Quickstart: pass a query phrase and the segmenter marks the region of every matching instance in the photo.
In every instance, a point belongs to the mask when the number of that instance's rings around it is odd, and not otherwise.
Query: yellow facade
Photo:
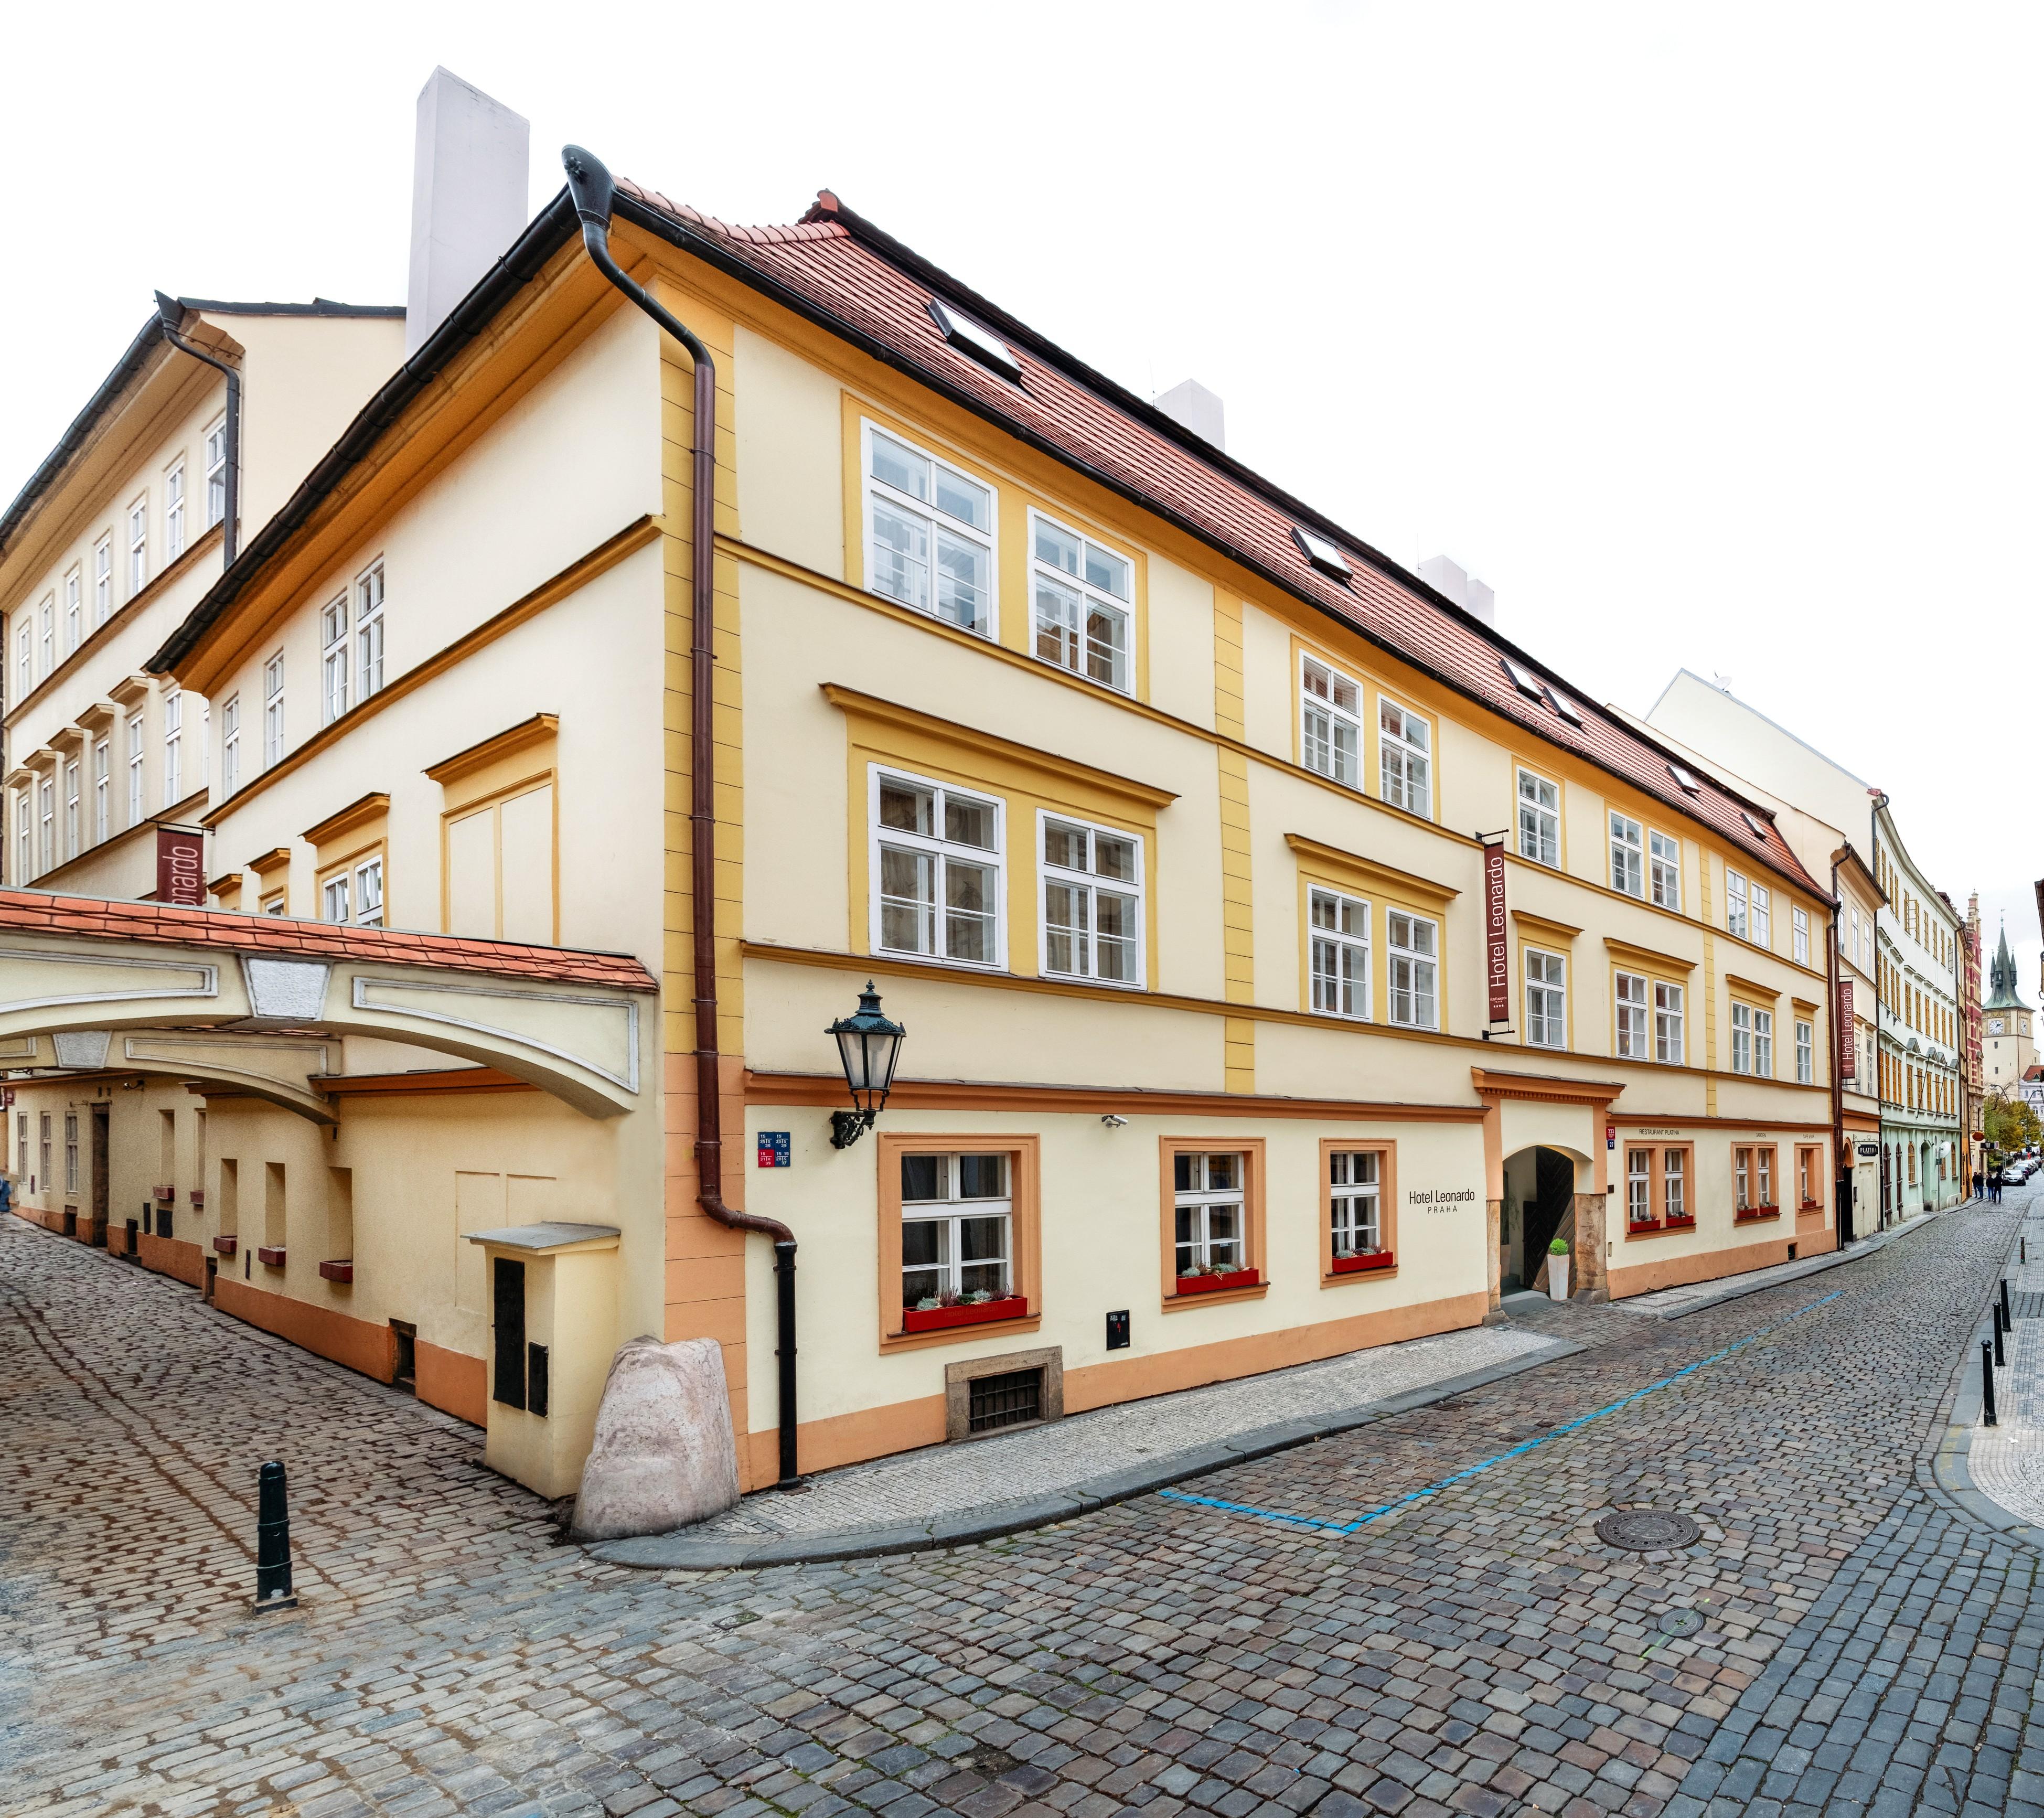
[[[796,1234],[805,1470],[945,1439],[945,1367],[1054,1351],[1069,1411],[1479,1322],[1540,1265],[1531,1234],[1562,1220],[1586,1291],[1622,1295],[1822,1251],[1837,1240],[1827,1186],[1810,1207],[1755,1194],[1831,1136],[1823,894],[1791,859],[1773,868],[1666,790],[1646,790],[1129,497],[718,267],[620,224],[617,254],[713,351],[720,378],[715,542],[716,943],[728,1201]],[[282,730],[223,788],[221,713],[212,715],[202,814],[217,903],[321,916],[330,884],[376,863],[388,925],[636,955],[659,981],[641,1077],[595,1107],[532,1087],[530,1054],[420,1020],[340,1034],[317,1080],[330,1119],[213,1081],[125,1093],[206,1123],[174,1158],[176,1225],[234,1311],[388,1378],[409,1352],[421,1392],[487,1424],[491,1462],[552,1495],[572,1487],[609,1353],[640,1332],[723,1342],[747,1487],[771,1481],[778,1420],[771,1250],[706,1217],[696,1201],[690,857],[691,379],[687,359],[567,244],[410,405],[171,664],[176,682],[256,727],[282,674]],[[915,1157],[1001,1156],[1005,1316],[974,1324],[910,1304],[902,1198]],[[525,1278],[563,1389],[544,1417],[491,1401],[483,1232],[553,1220],[616,1229]],[[889,597],[878,462],[903,450],[953,490],[952,573],[973,575],[977,628]],[[908,1033],[899,1080],[874,1137],[833,1149],[828,1113],[845,1102],[826,1028],[870,977]],[[380,573],[381,675],[336,705],[322,695],[332,606]],[[1484,837],[1507,833],[1508,1017],[1487,1017]],[[1677,901],[1614,887],[1612,816],[1659,839]],[[974,906],[893,895],[906,851],[966,877]],[[1047,599],[1084,597],[1086,629],[1077,671],[1047,656]],[[1650,1212],[1678,1168],[1684,1216],[1630,1228],[1635,1152],[1649,1155]],[[1316,1001],[1315,940],[1354,951],[1347,999]],[[1179,1212],[1197,1211],[1201,1255],[1243,1265],[1210,1277],[1181,1273]],[[1768,893],[1768,934],[1727,925],[1727,889]],[[1239,1207],[1177,1186],[1179,1156],[1234,1182]],[[1520,840],[1522,774],[1546,788],[1554,825]],[[16,1117],[64,1094],[125,1088],[20,1079]],[[1370,1194],[1335,1174],[1370,1168],[1376,1247],[1341,1241]],[[1336,759],[1308,713],[1337,699],[1354,750]],[[520,1038],[581,1040],[563,997]],[[1092,891],[1085,965],[1061,904]],[[29,1204],[58,1212],[30,1134]],[[1796,1078],[1792,1024],[1816,1024],[1810,1078]],[[1792,910],[1819,932],[1814,955],[1792,950]],[[1758,1070],[1754,1014],[1769,1017],[1770,1063]],[[887,818],[929,813],[957,839]]]

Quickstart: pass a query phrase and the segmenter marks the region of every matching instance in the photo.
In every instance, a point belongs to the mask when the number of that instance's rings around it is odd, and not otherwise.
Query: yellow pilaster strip
[[[1705,1080],[1706,1115],[1715,1117],[1718,1112],[1716,1070],[1720,1064],[1718,1044],[1716,982],[1714,938],[1710,926],[1712,911],[1708,862],[1706,857],[1700,865],[1700,902],[1705,924],[1704,932],[1704,1023],[1705,1051],[1703,1064],[1711,1070]]]
[[[1254,1001],[1254,950],[1247,762],[1239,751],[1217,749],[1220,804],[1224,929],[1224,994],[1228,1001],[1246,1003]],[[1240,601],[1217,595],[1215,615],[1215,713],[1217,730],[1237,739],[1244,736],[1242,605]],[[1224,1090],[1251,1093],[1255,1090],[1255,1023],[1251,1019],[1227,1018],[1224,1028]]]

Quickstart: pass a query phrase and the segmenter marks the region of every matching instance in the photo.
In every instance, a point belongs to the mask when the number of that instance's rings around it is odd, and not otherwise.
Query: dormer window
[[[929,311],[946,340],[959,351],[1010,381],[1019,384],[1022,375],[1019,362],[1005,342],[962,315],[941,301],[932,298],[928,304]]]
[[[1350,567],[1338,547],[1329,540],[1297,525],[1292,528],[1292,535],[1299,549],[1312,567],[1330,577],[1347,582],[1351,574]]]
[[[1692,795],[1699,795],[1702,786],[1700,779],[1684,767],[1672,763],[1668,765],[1669,774],[1683,790]]]
[[[1548,699],[1558,714],[1572,725],[1581,727],[1585,724],[1581,713],[1572,700],[1550,686],[1546,691]]]
[[[1742,817],[1753,833],[1764,842],[1767,836],[1767,828],[1765,824],[1751,812],[1742,809]]]
[[[1501,659],[1502,665],[1518,690],[1535,701],[1545,698],[1545,688],[1540,679],[1526,666],[1508,657]]]

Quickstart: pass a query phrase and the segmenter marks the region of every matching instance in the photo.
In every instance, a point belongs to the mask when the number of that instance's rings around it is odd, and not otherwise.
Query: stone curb
[[[1795,1273],[1761,1282],[1742,1281],[1735,1277],[1731,1285],[1700,1299],[1675,1309],[1658,1309],[1640,1307],[1623,1300],[1611,1303],[1618,1309],[1639,1316],[1666,1321],[1685,1318],[1742,1297],[1790,1284],[1829,1269],[1865,1259],[1898,1240],[1926,1228],[1931,1221],[1976,1202],[1965,1201],[1942,1212],[1930,1213],[1907,1224],[1854,1242],[1850,1247],[1806,1259],[1795,1266]]]
[[[978,1543],[1059,1522],[1232,1466],[1359,1428],[1582,1352],[1590,1347],[1574,1341],[1553,1339],[1543,1350],[1319,1419],[1301,1419],[1273,1424],[1121,1471],[1108,1473],[1028,1500],[948,1512],[924,1522],[850,1528],[811,1534],[740,1538],[696,1538],[685,1530],[587,1545],[590,1556],[609,1563],[648,1570],[717,1570],[856,1560]]]
[[[1981,1343],[1993,1339],[1992,1303],[1998,1293],[1999,1276],[1989,1284],[1984,1313],[1956,1363],[1941,1419],[1919,1454],[1916,1474],[1919,1486],[1956,1512],[2000,1536],[2044,1551],[2044,1529],[2007,1509],[1973,1485],[1969,1467],[1970,1441],[1982,1416],[1982,1397],[1978,1365]],[[2026,1205],[2009,1242],[2011,1256],[2022,1235],[2029,1210]],[[2005,1259],[2003,1272],[2011,1266]]]

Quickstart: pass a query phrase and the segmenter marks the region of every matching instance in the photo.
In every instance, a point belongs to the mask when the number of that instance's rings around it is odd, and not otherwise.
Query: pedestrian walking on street
[[[1973,1196],[1977,1201],[1983,1197],[1984,1178],[1983,1171],[1977,1168],[1973,1174]]]

